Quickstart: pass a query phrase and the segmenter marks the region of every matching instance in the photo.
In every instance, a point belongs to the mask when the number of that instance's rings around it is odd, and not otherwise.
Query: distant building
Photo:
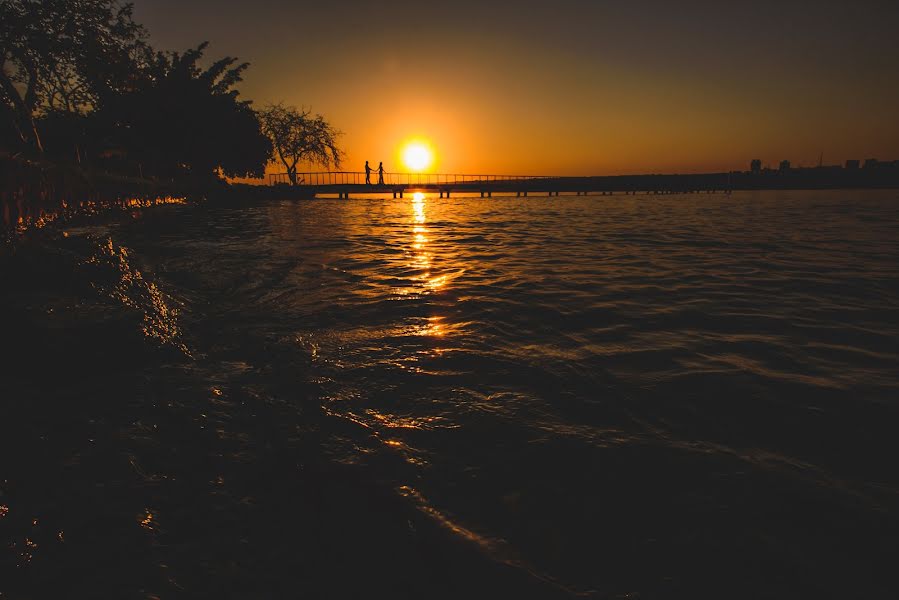
[[[849,170],[853,170],[858,169],[860,165],[860,161],[858,160],[847,160],[845,164],[845,169]]]
[[[864,163],[864,169],[892,169],[899,168],[899,160],[887,161],[883,161],[876,159],[867,159]]]
[[[753,159],[751,162],[750,169],[752,173],[760,173],[761,169],[762,163],[760,159]]]
[[[789,171],[791,167],[791,164],[789,160],[783,160],[780,162],[779,169],[781,171]]]

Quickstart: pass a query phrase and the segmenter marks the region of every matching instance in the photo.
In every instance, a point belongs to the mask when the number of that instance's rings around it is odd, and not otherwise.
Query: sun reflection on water
[[[413,218],[412,236],[413,242],[411,246],[413,250],[412,258],[415,267],[426,272],[424,277],[427,278],[431,267],[431,261],[432,255],[428,250],[427,245],[430,240],[427,236],[428,230],[426,226],[425,203],[425,198],[424,194],[420,192],[415,192],[412,200]]]
[[[428,236],[429,230],[426,226],[426,198],[423,192],[414,192],[412,199],[413,222],[412,231],[412,255],[413,265],[422,272],[417,282],[429,292],[441,291],[450,279],[447,275],[434,276],[432,272],[433,262],[433,254],[428,246],[432,239]]]
[[[297,341],[316,359],[317,381],[323,388],[322,400],[326,413],[345,419],[376,432],[385,447],[397,452],[410,464],[423,465],[427,461],[406,438],[405,432],[453,428],[458,426],[446,417],[428,414],[427,410],[398,411],[390,406],[382,406],[365,385],[346,385],[347,377],[341,373],[352,361],[375,370],[387,370],[399,380],[423,381],[427,378],[459,375],[444,359],[451,357],[460,339],[466,335],[470,322],[459,323],[446,312],[455,300],[448,290],[464,273],[462,249],[456,243],[459,228],[449,228],[441,213],[449,206],[422,192],[415,192],[398,202],[386,202],[384,206],[373,204],[371,208],[385,211],[385,217],[373,223],[366,221],[366,230],[360,233],[367,241],[366,247],[351,257],[359,262],[360,283],[354,290],[368,300],[374,295],[385,295],[393,305],[402,304],[401,312],[386,323],[376,324],[369,323],[347,330],[340,329],[321,334],[297,336]]]
[[[421,192],[414,192],[412,200],[413,209],[415,216],[415,223],[424,223],[425,221],[424,205],[425,195]]]
[[[446,330],[441,322],[443,317],[434,316],[428,318],[428,324],[422,331],[422,335],[438,337],[445,336]]]

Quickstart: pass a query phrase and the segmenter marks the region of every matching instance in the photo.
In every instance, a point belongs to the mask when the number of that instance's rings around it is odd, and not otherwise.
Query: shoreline
[[[77,167],[35,162],[0,155],[0,224],[6,237],[17,231],[43,225],[58,218],[96,213],[107,208],[125,208],[188,201],[208,201],[231,204],[239,204],[263,200],[310,200],[322,193],[389,194],[395,185],[376,189],[363,185],[336,186],[341,189],[318,189],[322,186],[259,185],[206,179],[167,182],[86,171]],[[830,167],[726,173],[625,175],[580,177],[563,177],[547,180],[554,185],[564,182],[568,192],[608,195],[613,193],[657,195],[703,193],[710,190],[727,191],[787,191],[899,189],[899,166],[894,162],[878,167],[849,169]],[[478,188],[459,190],[458,194],[477,193]],[[497,190],[497,194],[515,191]]]
[[[6,342],[17,351],[2,365],[7,417],[0,424],[0,449],[4,456],[28,455],[6,468],[0,488],[0,579],[4,593],[47,598],[59,593],[162,597],[186,593],[224,597],[307,592],[329,597],[356,597],[373,591],[403,597],[497,596],[510,591],[521,597],[570,597],[566,590],[512,562],[490,555],[435,516],[413,495],[385,486],[358,467],[332,462],[324,448],[328,416],[306,398],[257,397],[240,374],[229,375],[210,348],[196,348],[188,332],[169,339],[146,332],[147,311],[158,310],[149,320],[157,323],[179,306],[172,298],[139,299],[155,285],[142,277],[134,257],[110,241],[111,254],[106,252],[102,236],[61,236],[51,225],[22,243],[15,254],[0,258],[7,285],[0,294],[0,305],[9,320]],[[107,212],[108,222],[129,217]],[[393,573],[405,572],[400,584]]]
[[[31,230],[0,263],[7,283],[0,293],[12,354],[2,366],[9,418],[0,423],[0,451],[14,458],[0,482],[0,581],[13,597],[106,594],[113,596],[272,596],[357,597],[373,593],[403,597],[571,597],[622,598],[634,590],[647,597],[675,597],[682,592],[705,598],[745,577],[745,598],[773,584],[771,595],[849,588],[860,573],[889,571],[875,552],[845,553],[867,537],[890,549],[896,504],[888,496],[892,441],[880,431],[894,409],[851,406],[851,396],[799,379],[784,388],[766,377],[698,375],[672,390],[677,402],[664,404],[654,392],[636,393],[627,404],[653,423],[670,421],[671,444],[643,434],[618,413],[621,380],[610,380],[605,406],[590,404],[591,415],[565,412],[541,381],[566,382],[548,371],[523,388],[546,400],[551,414],[594,431],[611,445],[556,434],[530,441],[534,424],[554,425],[556,417],[534,421],[490,417],[504,402],[473,404],[470,421],[463,417],[471,395],[460,396],[460,428],[423,430],[377,425],[364,409],[387,416],[430,415],[418,374],[399,375],[400,392],[393,391],[388,370],[344,410],[335,405],[319,360],[346,355],[340,347],[314,346],[316,332],[327,333],[329,317],[292,305],[275,281],[316,303],[316,288],[351,289],[345,253],[335,252],[340,269],[329,269],[311,248],[354,239],[352,228],[319,235],[320,223],[355,224],[369,237],[358,241],[356,258],[369,256],[368,238],[379,240],[376,248],[411,245],[413,207],[406,203],[360,203],[337,212],[334,202],[304,205],[276,201],[223,206],[212,201],[104,212]],[[630,215],[607,232],[612,245],[670,248],[632,239],[636,223],[646,224],[645,235],[658,238],[668,225],[644,211],[704,205],[756,213],[725,197],[695,197],[682,204],[678,198],[599,203],[606,224]],[[721,235],[674,229],[696,253],[785,256],[795,241],[718,245]],[[432,203],[426,213],[437,235],[450,235],[493,207],[486,203]],[[349,301],[335,314],[344,327],[379,328],[372,314]],[[843,423],[865,423],[870,436],[846,437],[832,457],[822,437]],[[820,564],[811,572],[790,555],[772,555],[756,531]],[[584,203],[518,205],[516,221],[533,212],[583,211]],[[458,306],[457,297],[435,294],[412,299],[410,307]],[[560,246],[578,238],[595,247],[595,235],[584,228],[564,242],[545,230],[539,243]],[[395,253],[368,273],[369,277],[404,268],[406,259]],[[806,385],[817,390],[814,413],[790,399]],[[448,343],[415,329],[412,343],[426,351]],[[815,195],[863,213],[866,203],[834,193]],[[759,195],[761,207],[792,212],[780,194]],[[807,426],[810,445],[793,447],[789,429]],[[506,387],[501,362],[492,372],[483,389]],[[768,390],[781,404],[756,406],[751,390]],[[794,527],[778,522],[775,509],[802,512]],[[663,320],[655,330],[680,331],[694,321]],[[503,321],[498,315],[480,317],[471,305],[459,320]],[[354,385],[352,370],[341,370],[331,383]],[[478,385],[473,375],[450,375],[464,388]],[[760,356],[757,344],[736,348],[739,356]],[[707,385],[727,392],[735,400],[723,405]],[[581,307],[582,323],[598,322],[600,314]],[[661,296],[643,287],[643,303],[651,307]],[[805,528],[831,536],[820,548]],[[486,237],[474,243],[478,253],[494,250]],[[505,301],[520,301],[525,292],[511,287]],[[437,468],[420,467],[408,459],[421,456]],[[861,587],[888,589],[882,577]],[[827,575],[836,564],[848,569],[845,576]],[[791,579],[764,579],[798,568]],[[781,289],[776,281],[761,280],[762,289]],[[478,233],[508,218],[497,214]],[[469,360],[452,350],[441,360]],[[892,208],[893,192],[876,196]],[[397,339],[389,326],[377,339]],[[621,321],[621,312],[611,308],[606,318]],[[386,216],[372,221],[370,207]],[[505,332],[499,340],[525,339]],[[642,361],[635,373],[655,367]],[[597,357],[597,366],[616,359]]]

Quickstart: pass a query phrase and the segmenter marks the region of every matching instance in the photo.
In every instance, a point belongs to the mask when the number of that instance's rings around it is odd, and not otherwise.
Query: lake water
[[[265,527],[291,529],[291,511],[281,491],[267,491],[266,465],[277,463],[278,486],[297,468],[306,484],[331,490],[310,505],[323,507],[328,564],[367,583],[317,582],[314,589],[388,592],[400,597],[456,597],[513,578],[536,597],[693,598],[895,598],[899,535],[899,197],[896,191],[819,191],[647,196],[337,199],[230,206],[167,206],[133,213],[135,218],[67,232],[100,248],[92,260],[114,264],[123,280],[93,287],[140,313],[148,344],[171,349],[144,360],[139,393],[117,388],[133,408],[111,434],[145,472],[161,476],[135,495],[147,497],[142,529],[156,538],[154,565],[177,561],[166,548],[191,547],[193,510],[206,512],[197,496],[231,485],[228,472],[243,473],[233,503],[256,497],[272,520],[216,526],[221,565],[248,560],[238,541]],[[430,525],[455,552],[499,567],[473,573],[467,558],[427,558],[431,538],[416,532]],[[283,544],[259,582],[289,579]],[[182,594],[209,587],[182,565]],[[416,519],[387,517],[381,503],[405,505]],[[168,401],[182,408],[159,421],[152,412]],[[196,489],[182,482],[204,468],[210,473]],[[262,470],[256,482],[236,465],[249,461]],[[174,476],[195,455],[215,457]],[[194,499],[182,515],[174,496]],[[332,469],[353,474],[336,485]],[[180,417],[201,429],[177,429]],[[175,458],[159,448],[185,447]],[[403,565],[404,552],[423,563]]]

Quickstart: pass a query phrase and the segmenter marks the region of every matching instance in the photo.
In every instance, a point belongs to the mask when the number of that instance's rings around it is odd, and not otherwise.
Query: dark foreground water
[[[22,249],[7,261],[6,328],[16,355],[5,360],[0,488],[0,597],[49,597],[65,589],[76,597],[300,597],[896,598],[899,585],[899,193],[829,191],[650,197],[326,199],[245,206],[166,206],[75,228]]]

